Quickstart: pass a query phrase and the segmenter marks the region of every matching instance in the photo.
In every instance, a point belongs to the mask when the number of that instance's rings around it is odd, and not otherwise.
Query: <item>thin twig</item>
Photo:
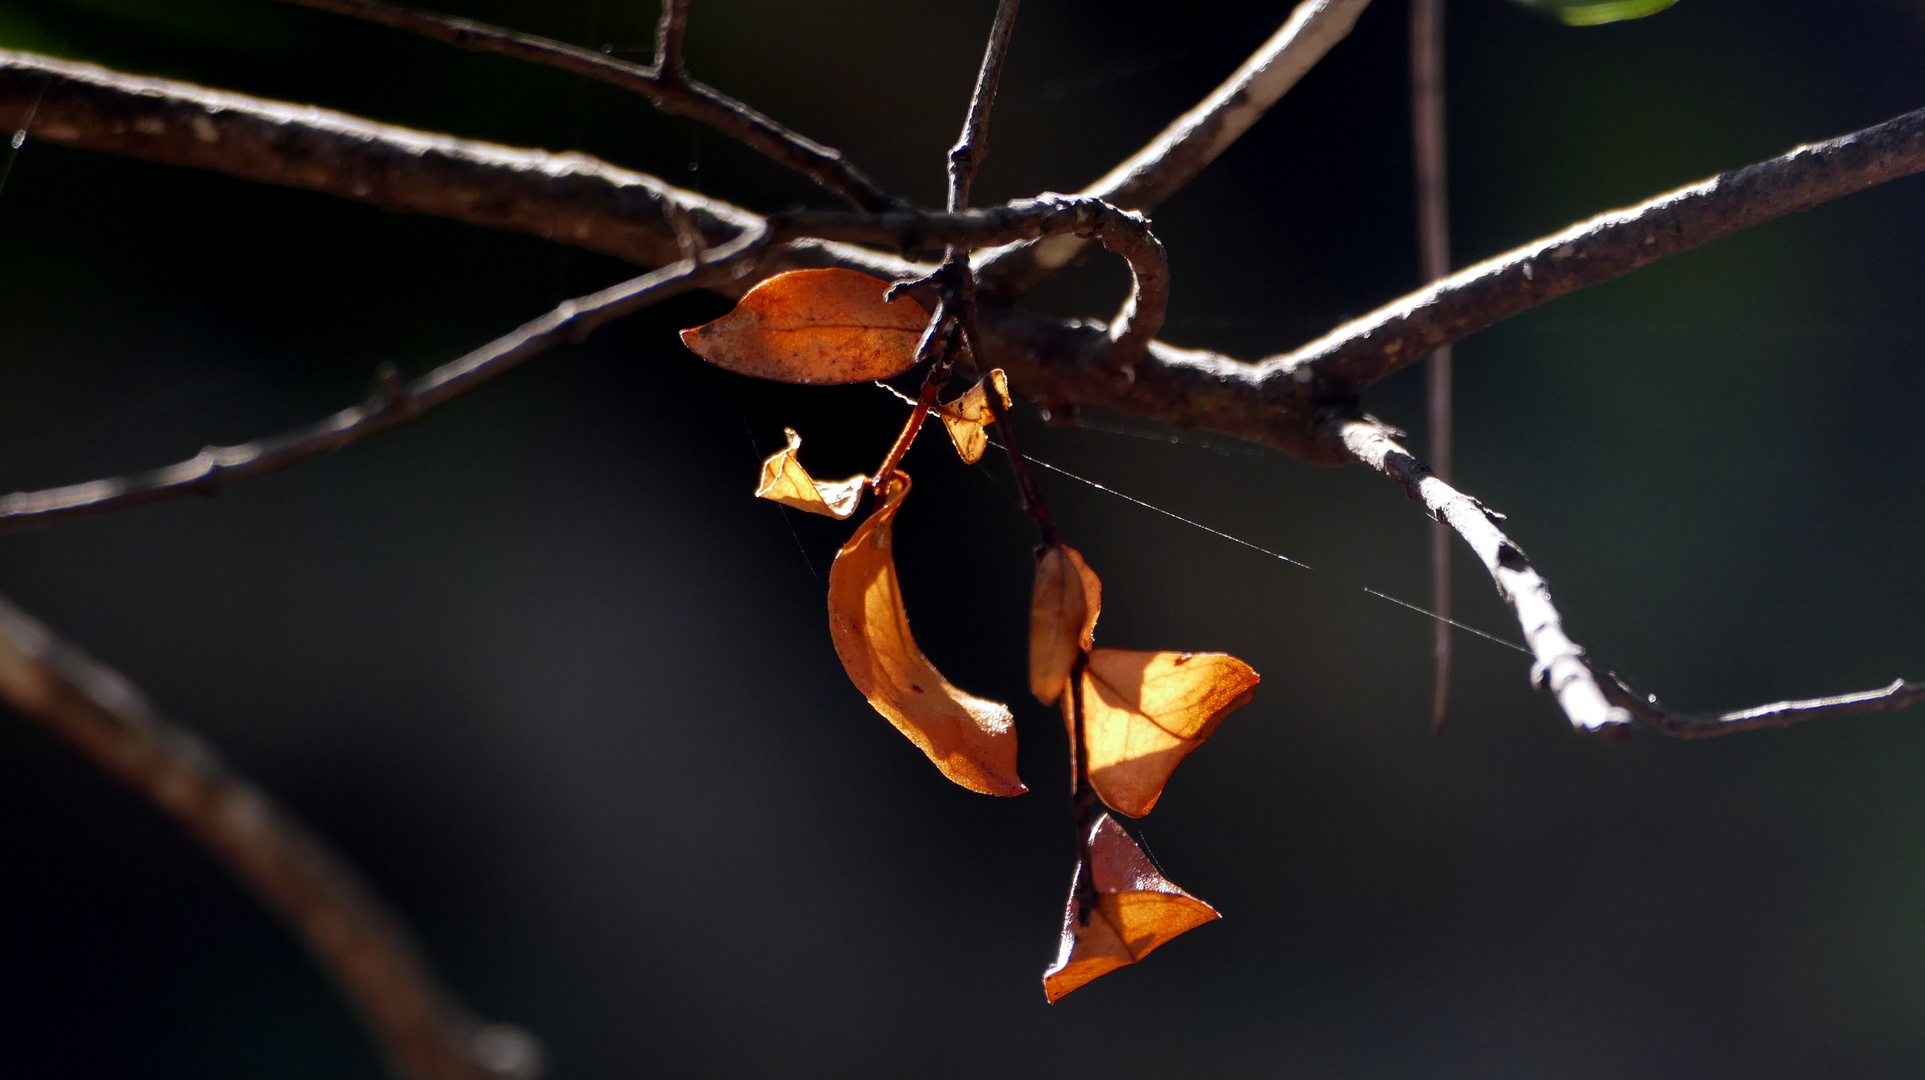
[[[984,55],[961,134],[949,153],[947,207],[952,213],[968,208],[971,187],[975,175],[987,154],[988,121],[999,87],[1001,71],[1006,57],[1020,0],[999,0]]]
[[[1128,209],[1148,213],[1182,188],[1253,125],[1351,30],[1369,0],[1302,0],[1280,29],[1204,100],[1169,125],[1151,141],[1081,193]],[[1004,303],[1024,294],[1082,252],[1083,240],[1066,237],[1009,248],[979,257],[978,272],[985,295]]]
[[[1903,709],[1925,701],[1925,684],[1896,680],[1885,688],[1814,699],[1784,701],[1731,712],[1708,714],[1683,714],[1664,709],[1654,696],[1638,692],[1622,675],[1599,669],[1597,673],[1606,696],[1665,734],[1686,739],[1713,737],[1773,727],[1784,727],[1807,720],[1862,713]]]
[[[519,1029],[482,1026],[439,984],[405,929],[339,856],[250,782],[234,773],[201,740],[157,715],[137,689],[118,673],[92,659],[5,600],[0,598],[0,699],[18,713],[45,727],[170,816],[293,928],[375,1033],[397,1074],[416,1080],[478,1080],[533,1076],[540,1070],[539,1047]]]
[[[191,459],[148,472],[0,498],[0,531],[31,528],[191,494],[214,495],[238,482],[271,473],[331,452],[414,419],[459,394],[564,341],[578,341],[603,323],[730,274],[738,264],[752,257],[767,240],[767,228],[759,228],[699,260],[682,261],[560,305],[548,313],[404,385],[389,369],[372,399],[291,431],[243,444],[205,448]]]
[[[590,77],[646,96],[665,112],[690,118],[721,131],[842,196],[861,209],[880,210],[903,203],[855,166],[841,151],[813,141],[733,97],[688,77],[682,68],[680,44],[687,4],[667,2],[658,32],[658,61],[673,61],[667,68],[638,65],[600,52],[460,18],[395,6],[374,0],[280,0],[295,5],[331,12],[415,33],[462,48],[505,55]]]
[[[1430,283],[1449,275],[1449,248],[1442,0],[1411,0],[1410,33],[1413,135],[1419,251],[1423,280]],[[1431,530],[1432,608],[1441,618],[1434,626],[1433,646],[1434,664],[1432,731],[1440,730],[1447,716],[1451,680],[1452,638],[1448,620],[1452,608],[1450,527],[1438,521]],[[1427,402],[1431,470],[1447,483],[1451,475],[1452,427],[1452,349],[1448,344],[1432,354],[1428,361]]]
[[[1444,482],[1395,441],[1391,431],[1380,423],[1367,419],[1331,421],[1336,435],[1356,459],[1401,484],[1412,499],[1421,501],[1435,518],[1448,523],[1471,546],[1490,573],[1500,595],[1513,610],[1535,659],[1532,670],[1532,684],[1549,688],[1574,727],[1609,737],[1625,737],[1631,714],[1609,700],[1597,682],[1581,648],[1566,636],[1548,586],[1522,551],[1497,526],[1502,517]]]

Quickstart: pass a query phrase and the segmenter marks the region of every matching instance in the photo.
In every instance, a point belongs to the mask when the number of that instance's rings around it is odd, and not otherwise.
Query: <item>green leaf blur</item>
[[[1643,17],[1660,12],[1674,5],[1678,0],[1515,0],[1520,6],[1549,15],[1568,25],[1575,26],[1599,25]]]

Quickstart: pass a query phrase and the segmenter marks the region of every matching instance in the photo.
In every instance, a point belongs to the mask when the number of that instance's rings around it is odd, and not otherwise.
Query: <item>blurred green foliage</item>
[[[1679,0],[1513,0],[1525,8],[1543,13],[1571,26],[1585,26],[1600,25],[1644,17],[1666,10]]]

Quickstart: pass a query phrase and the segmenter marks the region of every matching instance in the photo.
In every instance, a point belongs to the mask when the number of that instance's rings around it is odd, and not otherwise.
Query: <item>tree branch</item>
[[[1347,36],[1369,0],[1302,0],[1279,30],[1212,93],[1121,164],[1082,192],[1129,210],[1149,212],[1180,190],[1240,137],[1341,40]],[[1038,244],[1026,244],[985,254],[978,259],[978,274],[986,296],[1005,303],[1027,292],[1077,256],[1085,244],[1078,238],[1063,237]]]
[[[1822,698],[1779,702],[1737,711],[1714,714],[1681,714],[1664,709],[1654,696],[1637,692],[1622,675],[1600,669],[1597,673],[1606,696],[1666,735],[1689,739],[1720,736],[1770,727],[1786,727],[1806,720],[1869,712],[1903,709],[1925,701],[1925,683],[1913,683],[1900,679],[1881,689]]]
[[[0,598],[0,701],[46,728],[173,818],[291,926],[377,1035],[394,1070],[413,1080],[474,1080],[537,1075],[540,1050],[530,1037],[514,1028],[484,1028],[440,985],[403,927],[339,857],[252,784],[235,774],[200,740],[156,715],[138,690],[118,673],[91,659],[5,600]]]
[[[1345,325],[1296,350],[1259,362],[1265,373],[1314,381],[1326,396],[1348,396],[1462,337],[1563,295],[1606,281],[1744,229],[1889,181],[1925,171],[1925,108],[1841,137],[1796,148],[1789,153],[1674,190],[1632,207],[1604,213],[1553,235],[1479,263]]]
[[[1491,575],[1500,595],[1513,610],[1535,659],[1532,669],[1532,684],[1549,689],[1574,727],[1617,739],[1628,735],[1629,712],[1611,702],[1597,682],[1581,648],[1566,636],[1548,586],[1522,551],[1497,525],[1504,518],[1434,476],[1430,469],[1395,442],[1391,429],[1369,418],[1331,421],[1337,437],[1356,459],[1402,485],[1410,498],[1422,502],[1434,518],[1447,523],[1470,545]]]
[[[666,0],[658,33],[656,66],[645,67],[585,48],[468,20],[366,0],[280,0],[285,3],[331,12],[415,33],[469,50],[501,54],[586,76],[647,96],[662,111],[686,117],[717,129],[848,199],[860,209],[879,210],[903,205],[903,201],[885,190],[835,149],[809,139],[737,99],[685,76],[680,47],[686,20],[686,0]]]
[[[678,262],[592,294],[563,303],[546,314],[405,384],[390,365],[381,370],[381,386],[370,400],[300,428],[244,444],[206,448],[189,460],[143,473],[0,497],[0,531],[12,531],[62,522],[190,494],[214,495],[241,481],[275,472],[336,450],[409,421],[563,341],[579,341],[599,325],[649,305],[724,278],[767,245],[768,229],[760,227],[700,259]]]

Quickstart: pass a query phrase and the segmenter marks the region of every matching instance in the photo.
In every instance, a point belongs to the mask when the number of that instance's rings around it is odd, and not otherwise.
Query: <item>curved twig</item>
[[[496,53],[590,77],[646,96],[665,112],[690,118],[717,129],[848,199],[859,208],[878,211],[904,203],[851,163],[842,152],[805,137],[741,101],[686,76],[679,50],[686,18],[686,0],[665,0],[655,66],[634,64],[597,51],[460,18],[395,6],[373,0],[280,0],[285,3],[331,12],[407,31],[470,50]]]
[[[698,260],[680,261],[597,292],[562,303],[548,313],[405,384],[390,366],[382,368],[380,389],[367,402],[341,410],[317,422],[270,437],[238,445],[205,448],[191,459],[144,473],[0,497],[0,530],[11,531],[51,524],[186,495],[214,495],[238,482],[278,471],[331,452],[414,419],[451,398],[564,341],[578,341],[605,322],[732,274],[738,265],[754,257],[768,243],[768,230],[762,226]]]
[[[1413,500],[1421,501],[1435,518],[1448,523],[1469,544],[1491,575],[1500,595],[1513,610],[1535,659],[1531,672],[1533,684],[1550,690],[1574,727],[1610,737],[1628,736],[1629,712],[1612,702],[1597,682],[1581,648],[1566,636],[1547,584],[1517,545],[1497,526],[1502,517],[1434,476],[1428,468],[1397,443],[1386,426],[1368,418],[1332,420],[1336,436],[1356,459],[1399,483]]]
[[[1151,141],[1081,193],[1130,210],[1149,212],[1183,187],[1232,144],[1350,32],[1369,0],[1302,0],[1280,29],[1204,100],[1171,123]],[[1073,259],[1084,247],[1080,239],[1065,238],[1004,249],[980,257],[978,269],[984,293],[1004,302],[1024,294]]]
[[[1131,372],[1167,316],[1169,276],[1166,251],[1143,217],[1093,198],[1046,192],[1036,198],[1017,200],[1002,206],[942,214],[902,211],[870,215],[812,212],[781,214],[768,219],[778,240],[805,237],[824,240],[889,245],[908,252],[927,244],[977,247],[1048,236],[1070,236],[1093,239],[1128,262],[1132,273],[1132,291],[1116,319],[1105,329],[1110,345],[1102,363],[1113,370]]]
[[[398,1074],[417,1080],[480,1080],[535,1076],[540,1070],[540,1047],[519,1029],[481,1026],[436,980],[407,932],[342,859],[247,780],[235,774],[199,738],[159,717],[129,681],[62,640],[7,601],[0,598],[0,701],[62,738],[115,778],[140,793],[179,823],[294,929],[377,1035]]]

